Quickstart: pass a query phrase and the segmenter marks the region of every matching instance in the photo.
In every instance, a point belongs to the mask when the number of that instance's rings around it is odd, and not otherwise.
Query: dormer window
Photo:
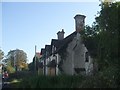
[[[89,62],[89,55],[87,51],[85,54],[85,62]]]

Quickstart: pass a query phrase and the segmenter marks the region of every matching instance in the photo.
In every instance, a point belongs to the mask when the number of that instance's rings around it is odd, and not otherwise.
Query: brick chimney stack
[[[85,21],[86,16],[78,14],[79,15],[77,15],[74,17],[75,21],[76,32],[80,33],[80,31],[84,29]]]
[[[65,33],[63,28],[61,32],[60,30],[57,34],[58,38],[58,40],[60,40],[64,39],[64,33]]]

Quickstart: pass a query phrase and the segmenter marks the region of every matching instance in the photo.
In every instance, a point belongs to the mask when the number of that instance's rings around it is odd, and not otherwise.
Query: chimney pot
[[[58,38],[58,40],[60,40],[64,39],[64,33],[65,33],[63,28],[61,32],[60,30],[57,34]]]
[[[74,17],[75,21],[76,32],[77,32],[81,33],[79,32],[84,29],[85,20],[86,16],[78,14]]]

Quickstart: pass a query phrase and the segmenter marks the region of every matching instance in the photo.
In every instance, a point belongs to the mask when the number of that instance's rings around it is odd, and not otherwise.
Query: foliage
[[[27,78],[29,79],[23,79],[23,80],[20,85],[19,87],[25,88],[29,88],[27,87],[32,88],[72,88],[79,87],[79,83],[85,78],[82,76],[33,76],[31,77]]]
[[[99,13],[99,17],[98,15],[95,19],[97,20],[93,23],[92,27],[88,26],[86,26],[84,31],[82,33],[82,37],[84,42],[86,46],[90,52],[91,56],[97,58],[98,60],[98,64],[99,62],[100,67],[111,65],[113,63],[118,63],[118,61],[119,55],[118,57],[119,49],[118,47],[119,35],[120,37],[119,32],[119,26],[120,26],[118,22],[118,19],[119,13],[118,13],[120,9],[120,2],[115,2],[117,3],[110,3],[112,4],[106,3],[102,3],[101,10]]]
[[[4,53],[0,48],[0,60],[3,59]]]
[[[28,67],[30,71],[34,71],[34,63],[32,61],[28,66]]]
[[[27,69],[28,68],[27,61],[27,54],[22,50],[17,49],[15,50],[10,50],[8,53],[7,57],[7,61],[9,64],[7,65],[11,65],[13,68],[15,66],[20,69]]]
[[[100,36],[98,50],[98,62],[100,63],[99,66],[105,68],[103,67],[109,66],[113,64],[117,64],[119,63],[118,58],[119,60],[119,54],[118,56],[119,50],[118,46],[119,40],[119,30],[118,15],[118,11],[120,8],[120,2],[116,3],[109,4],[105,3],[103,4],[102,9],[100,12],[100,13],[99,17],[96,17],[96,21],[100,28],[101,32],[100,31]]]
[[[118,88],[119,86],[120,85],[116,82],[118,75],[118,68],[116,66],[112,66],[110,67],[109,67],[105,69],[104,70],[99,72],[95,75],[94,76],[86,77],[85,80],[82,81],[80,87],[81,88]]]
[[[101,11],[100,11],[98,16],[95,18],[96,20],[93,25],[92,27],[88,26],[86,26],[85,31],[81,32],[83,40],[88,49],[88,50],[93,58],[96,58],[96,62],[98,63],[98,67],[100,71],[98,71],[98,72],[94,77],[90,77],[88,78],[84,81],[83,82],[81,87],[120,87],[120,80],[119,82],[120,76],[120,60],[119,62],[120,56],[117,54],[120,52],[118,44],[119,44],[120,32],[120,25],[118,17],[120,14],[120,2],[115,2],[117,3],[102,3],[101,6]],[[89,86],[83,86],[87,84]],[[94,82],[96,83],[91,83]]]
[[[23,78],[27,78],[26,79],[29,77],[34,75],[34,73],[29,71],[17,71],[13,73],[9,73],[9,76],[8,81],[10,82],[9,86],[11,87],[9,88],[22,88],[20,87],[19,86],[19,85]]]
[[[100,35],[98,34],[99,30],[97,24],[96,26],[94,22],[94,25],[91,27],[87,25],[85,26],[85,30],[81,32],[81,36],[83,40],[83,42],[87,48],[92,58],[97,58],[97,53],[95,52],[98,52],[98,43]]]
[[[6,68],[9,74],[10,73],[14,73],[15,71],[15,67],[14,69],[11,65],[7,65]]]

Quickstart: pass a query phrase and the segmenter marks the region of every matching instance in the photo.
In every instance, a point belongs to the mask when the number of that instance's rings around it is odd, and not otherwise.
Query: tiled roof
[[[53,53],[57,53],[61,51],[62,51],[63,48],[66,47],[69,42],[72,41],[72,40],[77,33],[76,31],[74,32],[65,38],[61,40],[56,39],[52,39],[51,41],[51,45],[45,45],[45,49],[41,49],[41,53],[42,55],[45,54],[46,51],[49,52],[49,55],[52,54],[52,46],[54,45],[56,47],[56,51]]]
[[[59,46],[60,48],[64,40],[52,39],[51,42],[51,46],[55,45],[54,46],[56,47],[56,52],[59,48]]]
[[[41,52],[42,55],[45,54],[45,49],[43,48],[42,47]]]
[[[62,52],[63,49],[67,48],[68,43],[70,43],[76,35],[78,33],[75,31],[69,35],[65,38],[61,40],[56,39],[52,39],[51,41],[51,45],[45,45],[45,50],[44,47],[42,50],[41,48],[41,53],[42,55],[45,54],[46,51],[48,51],[50,56],[52,53],[52,46],[54,45],[56,47],[56,51],[54,52],[55,54],[61,52]],[[83,42],[85,46],[88,50],[89,52],[89,49],[87,47],[85,42]],[[91,51],[91,50],[90,49],[90,51]]]
[[[46,57],[50,56],[52,52],[51,51],[51,45],[45,45],[45,51],[47,55]]]
[[[63,48],[67,46],[69,42],[73,40],[73,39],[77,33],[76,31],[74,32],[62,40],[56,43],[60,45],[59,46],[55,53],[61,52]]]
[[[50,53],[51,49],[51,45],[45,45],[45,51],[49,51]]]

